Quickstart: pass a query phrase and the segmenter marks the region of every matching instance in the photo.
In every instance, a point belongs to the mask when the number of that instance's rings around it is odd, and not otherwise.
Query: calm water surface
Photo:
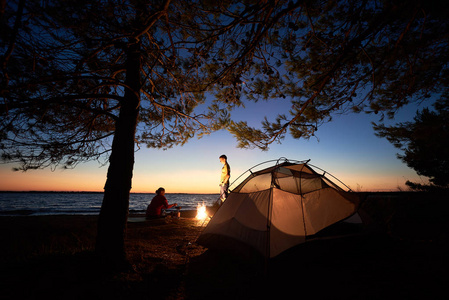
[[[0,216],[25,215],[59,215],[63,214],[78,215],[94,215],[99,213],[103,198],[103,193],[76,192],[0,192]],[[169,203],[177,203],[183,210],[196,209],[198,203],[203,203],[208,206],[216,202],[219,196],[218,194],[166,194]],[[130,193],[130,213],[143,213],[151,200],[156,195],[153,193]]]

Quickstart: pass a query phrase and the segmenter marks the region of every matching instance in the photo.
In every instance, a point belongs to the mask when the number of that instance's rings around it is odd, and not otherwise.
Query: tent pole
[[[303,165],[300,172],[299,181],[299,192],[301,204],[302,213],[302,217],[304,232],[304,239],[307,235],[307,231],[305,219],[304,199],[304,195],[302,192],[302,186],[301,182],[302,182],[301,174],[303,173],[302,170],[304,168],[305,164],[303,164]],[[307,160],[306,164],[308,162]],[[310,159],[309,160],[310,162]]]
[[[269,276],[268,275],[269,271],[270,251],[270,243],[271,223],[271,218],[273,202],[273,186],[272,188],[271,186],[270,191],[269,201],[267,209],[267,235],[266,250],[266,254],[264,260],[264,269],[265,275]]]

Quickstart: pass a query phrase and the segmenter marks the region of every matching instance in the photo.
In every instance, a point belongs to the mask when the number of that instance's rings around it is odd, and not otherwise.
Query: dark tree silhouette
[[[107,158],[109,165],[103,201],[98,224],[97,250],[103,259],[119,266],[126,265],[124,245],[136,142],[151,147],[166,148],[185,143],[188,139],[220,129],[229,122],[229,109],[242,103],[238,96],[241,85],[240,74],[248,71],[247,61],[254,59],[266,26],[263,22],[274,12],[282,15],[298,6],[276,7],[274,3],[242,5],[229,2],[217,6],[204,4],[197,1],[108,1],[9,1],[2,14],[1,93],[2,97],[1,148],[4,161],[19,163],[16,170],[27,170],[61,165],[65,168],[73,167],[82,161]],[[216,89],[216,100],[205,104],[205,92]],[[249,42],[245,45],[235,44],[243,37]]]
[[[447,8],[432,1],[256,1],[201,1],[171,0],[39,1],[11,0],[4,3],[1,10],[0,57],[1,94],[0,147],[4,161],[17,162],[19,170],[61,166],[68,168],[91,159],[108,160],[109,166],[99,221],[97,248],[103,258],[120,263],[125,261],[124,242],[136,143],[151,147],[166,148],[185,143],[190,139],[225,127],[235,135],[241,147],[258,147],[265,150],[272,142],[280,142],[289,129],[294,138],[310,138],[321,125],[340,113],[365,111],[393,116],[397,109],[411,101],[424,101],[432,93],[447,93],[448,31]],[[231,122],[230,110],[247,102],[273,99],[291,102],[289,112],[281,112],[276,120],[264,120],[261,128],[250,128],[245,122]]]
[[[426,108],[421,111],[418,111],[413,121],[401,123],[394,126],[379,125],[375,124],[378,136],[386,138],[397,148],[404,152],[396,156],[419,174],[428,177],[431,185],[420,184],[407,181],[407,185],[413,188],[422,190],[440,188],[449,188],[449,149],[446,141],[449,141],[449,98],[435,103],[435,110],[430,110]]]
[[[448,94],[448,73],[449,19],[449,8],[440,1],[305,1],[289,18],[280,19],[272,30],[267,33],[267,52],[263,59],[268,63],[254,69],[264,71],[261,77],[253,74],[244,79],[249,86],[245,91],[249,98],[291,98],[291,111],[279,115],[276,120],[265,120],[260,128],[249,127],[246,122],[232,123],[231,131],[236,135],[241,147],[259,147],[265,150],[273,141],[281,141],[289,129],[292,137],[309,139],[321,125],[339,114],[352,112],[378,113],[380,118],[388,117],[392,118],[401,107],[411,102],[427,101],[432,94]],[[283,73],[276,67],[283,66]]]

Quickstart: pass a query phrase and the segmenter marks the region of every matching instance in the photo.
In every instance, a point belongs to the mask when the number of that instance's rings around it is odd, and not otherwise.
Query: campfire
[[[203,204],[198,203],[197,210],[197,212],[196,219],[200,220],[204,220],[207,216],[206,209],[206,207],[203,201]]]

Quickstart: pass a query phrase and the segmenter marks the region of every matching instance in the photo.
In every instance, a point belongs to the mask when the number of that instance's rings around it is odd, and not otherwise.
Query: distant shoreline
[[[0,193],[61,193],[82,194],[102,194],[105,192],[101,191],[51,191],[1,191],[0,189]],[[219,193],[185,193],[181,192],[179,193],[166,193],[169,194],[192,195],[219,195]],[[130,194],[154,194],[154,192],[130,192]]]
[[[399,195],[403,196],[407,195],[432,194],[432,192],[416,191],[353,191],[351,192],[360,195],[358,196],[364,197],[376,195],[378,196]],[[5,191],[0,190],[0,194],[8,193],[25,194],[37,193],[43,194],[47,193],[56,194],[104,194],[104,191],[11,191],[3,190]],[[176,192],[172,193],[167,193],[167,195],[174,194],[181,195],[219,195],[219,193],[189,193],[181,192],[177,193]],[[154,192],[130,192],[130,194],[154,194]]]
[[[105,192],[87,191],[0,191],[0,193],[74,193],[93,194],[101,194]]]

